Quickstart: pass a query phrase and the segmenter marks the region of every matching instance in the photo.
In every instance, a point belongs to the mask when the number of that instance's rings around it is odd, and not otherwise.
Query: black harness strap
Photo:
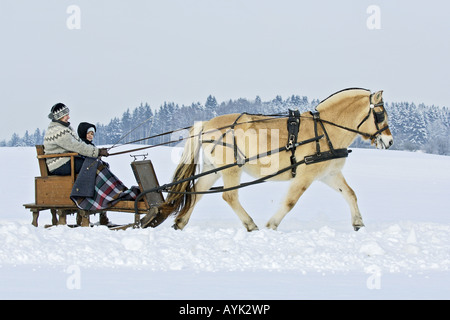
[[[311,110],[311,114],[313,118],[314,124],[314,130],[316,138],[318,135],[318,123],[319,123],[325,136],[328,145],[331,153],[335,155],[335,150],[330,139],[328,134],[323,123],[322,119],[320,119],[320,113],[317,111],[312,112]],[[320,145],[319,140],[316,140],[316,155],[321,155]]]
[[[342,149],[335,149],[328,151],[323,152],[314,154],[315,155],[306,156],[304,159],[304,163],[307,165],[321,162],[340,158],[345,158],[349,156],[347,155],[353,151],[345,148]]]
[[[296,147],[300,125],[300,112],[297,110],[289,110],[289,114],[287,122],[288,138],[288,142],[286,146],[286,150],[291,150],[292,154],[290,158],[291,166],[297,162],[295,155]],[[292,177],[296,177],[296,170],[297,166],[292,166],[291,174],[292,172]]]
[[[318,111],[310,111],[311,114],[313,118],[314,124],[314,131],[316,138],[318,135],[317,124],[320,119],[320,115]],[[316,140],[316,153],[319,154],[320,154],[320,145],[319,140]]]
[[[229,126],[227,130],[223,133],[219,139],[215,140],[203,140],[200,142],[205,143],[213,143],[214,145],[211,151],[211,153],[213,153],[217,145],[222,144],[222,146],[230,147],[230,145],[224,141],[224,139],[229,132],[231,132],[233,141],[233,148],[234,156],[235,160],[239,167],[243,166],[245,163],[244,158],[245,160],[245,156],[243,152],[238,148],[236,140],[235,131],[235,126],[239,124],[238,121],[242,116],[247,114],[249,113],[244,112],[239,115],[235,120],[232,125]]]
[[[313,118],[314,124],[314,131],[316,138],[318,137],[318,122],[321,127],[329,148],[329,151],[321,152],[320,147],[319,139],[316,140],[316,153],[312,155],[304,157],[304,163],[307,165],[321,162],[340,158],[344,158],[348,157],[348,154],[352,152],[346,148],[340,149],[335,149],[324,126],[323,121],[320,117],[320,113],[317,111],[310,111]]]

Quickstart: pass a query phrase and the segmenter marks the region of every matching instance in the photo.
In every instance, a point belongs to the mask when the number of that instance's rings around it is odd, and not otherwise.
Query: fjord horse
[[[159,213],[149,226],[156,227],[171,214],[176,214],[174,229],[183,229],[187,224],[197,202],[201,199],[202,195],[193,193],[209,190],[220,176],[223,180],[224,189],[240,185],[240,178],[243,171],[256,178],[272,174],[291,165],[291,152],[287,150],[279,152],[269,152],[286,145],[288,140],[287,119],[260,115],[240,114],[229,114],[216,117],[208,121],[196,123],[190,130],[190,137],[185,146],[181,160],[175,172],[173,181],[179,181],[195,174],[197,166],[202,165],[203,172],[241,160],[240,164],[215,173],[200,177],[196,182],[188,181],[172,186],[166,200],[159,208]],[[295,158],[300,159],[317,154],[317,147],[322,151],[348,148],[359,134],[380,149],[387,149],[393,144],[393,138],[388,126],[388,119],[383,103],[382,90],[372,94],[368,89],[345,89],[332,95],[320,103],[316,108],[323,124],[318,125],[309,112],[302,114],[297,140],[304,140],[322,135],[327,137],[314,142],[298,146],[295,150]],[[290,170],[277,175],[269,180],[291,180],[289,190],[280,208],[267,223],[266,227],[275,230],[285,216],[295,205],[300,197],[315,180],[322,181],[341,194],[350,206],[352,225],[356,231],[364,226],[354,191],[348,185],[342,173],[345,157],[315,163],[298,165],[295,176]],[[248,231],[258,230],[257,226],[239,202],[238,190],[223,191],[223,198],[232,208]],[[200,160],[200,150],[203,150],[203,156]],[[266,156],[254,158],[262,153]],[[241,161],[253,157],[252,161]]]

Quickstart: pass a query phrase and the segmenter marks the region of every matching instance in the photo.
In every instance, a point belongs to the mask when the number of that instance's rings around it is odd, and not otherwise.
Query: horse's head
[[[369,109],[368,113],[358,126],[358,130],[367,133],[367,135],[362,135],[363,139],[368,140],[373,144],[379,149],[386,149],[390,148],[393,144],[393,137],[389,128],[388,123],[388,116],[385,109],[382,95],[383,91],[379,91],[374,93],[369,96]]]

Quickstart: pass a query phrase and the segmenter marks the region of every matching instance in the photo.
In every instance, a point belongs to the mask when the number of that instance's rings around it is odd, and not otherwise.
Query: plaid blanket
[[[75,183],[71,194],[71,198],[80,210],[95,211],[104,210],[114,205],[121,200],[135,200],[140,191],[138,187],[134,186],[129,189],[112,173],[106,164],[96,159],[87,158],[79,175]],[[82,192],[79,191],[81,187]],[[95,178],[93,172],[95,172]]]

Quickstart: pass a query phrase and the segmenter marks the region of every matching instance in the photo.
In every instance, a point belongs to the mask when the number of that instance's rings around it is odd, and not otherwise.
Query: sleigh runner
[[[156,176],[151,165],[146,165],[149,169],[143,174],[136,174],[137,163],[131,163],[136,176],[140,186],[140,193],[132,203],[135,215],[134,227],[156,227],[166,220],[169,215],[176,215],[174,229],[183,229],[188,222],[196,204],[204,194],[221,192],[223,198],[237,214],[248,231],[257,230],[257,226],[238,201],[238,189],[270,180],[291,180],[291,187],[280,209],[267,223],[268,228],[276,229],[283,218],[293,207],[298,199],[314,180],[320,180],[342,194],[350,206],[353,227],[356,231],[364,225],[356,201],[355,193],[348,185],[341,172],[342,168],[349,153],[348,147],[358,135],[374,144],[377,148],[386,149],[392,145],[393,139],[389,129],[381,91],[372,94],[368,89],[351,88],[337,92],[320,103],[314,112],[301,113],[289,110],[289,114],[259,115],[244,113],[219,116],[208,121],[197,123],[189,128],[189,137],[181,139],[186,141],[182,157],[175,171],[172,182],[159,186]],[[240,183],[240,175],[244,170],[256,179],[250,182]],[[125,201],[107,210],[120,212],[119,207],[127,206],[127,213],[131,202]],[[218,177],[222,177],[224,185],[220,187],[212,187]],[[266,163],[277,160],[277,165],[273,168]],[[180,140],[159,144],[162,145],[180,141]],[[156,136],[174,133],[176,130]],[[168,194],[164,201],[163,192]],[[196,172],[201,166],[201,173]],[[146,148],[152,148],[160,145],[155,145]],[[35,207],[28,205],[31,210]],[[146,215],[140,220],[142,214]]]

